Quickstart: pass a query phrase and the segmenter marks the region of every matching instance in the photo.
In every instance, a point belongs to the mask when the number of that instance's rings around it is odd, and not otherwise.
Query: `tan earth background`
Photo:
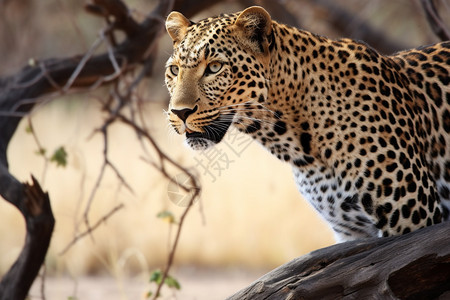
[[[62,145],[68,153],[67,167],[59,167],[36,154],[38,147],[34,138],[27,130],[28,119],[24,118],[11,143],[8,152],[11,171],[20,181],[29,181],[32,173],[50,194],[56,225],[42,276],[36,280],[29,299],[145,299],[147,292],[154,291],[155,285],[148,280],[155,269],[164,268],[176,227],[156,216],[163,211],[170,211],[177,220],[185,208],[173,204],[168,197],[169,181],[142,159],[142,149],[133,132],[125,126],[115,125],[110,131],[109,156],[134,191],[127,190],[109,168],[93,200],[88,216],[93,225],[118,204],[125,205],[88,236],[78,241],[65,253],[61,253],[77,234],[85,229],[82,219],[101,167],[103,142],[101,135],[92,133],[105,121],[98,100],[108,93],[108,88],[103,88],[92,93],[74,94],[54,98],[37,108],[30,117],[39,142],[50,153]],[[186,218],[171,274],[182,284],[179,291],[163,290],[162,299],[221,299],[244,287],[271,269],[308,252],[334,243],[332,233],[296,190],[289,166],[278,161],[260,146],[242,135],[230,134],[220,146],[208,155],[191,152],[183,144],[183,139],[170,130],[163,112],[169,101],[164,85],[164,63],[171,53],[169,37],[165,36],[161,39],[157,64],[152,77],[141,82],[139,88],[148,127],[163,151],[184,166],[194,169],[202,184],[202,195]],[[86,52],[104,26],[101,20],[83,12],[84,0],[15,0],[0,2],[0,76],[14,73],[28,63],[54,57],[64,57]],[[382,32],[385,37],[407,47],[436,42],[423,15],[419,1],[409,0],[341,0],[331,2],[355,15],[368,25]],[[0,276],[6,272],[18,255],[24,242],[24,222],[14,207],[0,200]],[[293,1],[283,1],[306,30],[336,38],[342,36],[327,20],[327,14],[311,0]],[[224,1],[192,19],[197,20],[207,16],[240,10],[253,1]],[[138,19],[154,8],[156,1],[128,0],[127,4]],[[437,1],[444,17],[450,15],[450,1]],[[362,27],[348,20],[345,30],[347,37]]]

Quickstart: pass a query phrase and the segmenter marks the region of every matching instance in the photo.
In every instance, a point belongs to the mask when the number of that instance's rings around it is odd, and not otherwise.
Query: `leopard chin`
[[[222,115],[211,123],[210,125],[203,127],[203,132],[186,132],[186,144],[194,150],[199,151],[205,150],[221,142],[229,128],[232,123],[233,117],[232,113],[226,115]]]
[[[192,149],[196,151],[202,151],[212,147],[217,144],[212,141],[205,138],[188,138],[190,137],[186,138],[185,143]]]

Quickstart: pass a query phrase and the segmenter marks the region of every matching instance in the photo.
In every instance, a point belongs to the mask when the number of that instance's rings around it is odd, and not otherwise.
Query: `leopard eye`
[[[179,71],[179,67],[176,65],[171,65],[169,68],[171,73],[175,76],[177,76]]]
[[[223,65],[223,63],[219,62],[213,62],[209,64],[208,65],[205,71],[206,76],[207,75],[211,74],[215,74],[219,72],[221,69]]]

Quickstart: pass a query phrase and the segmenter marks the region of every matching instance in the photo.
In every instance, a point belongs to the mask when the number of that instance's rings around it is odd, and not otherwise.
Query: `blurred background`
[[[47,299],[145,299],[147,293],[156,287],[149,280],[152,271],[165,265],[176,226],[156,216],[163,211],[169,211],[178,219],[184,210],[169,198],[170,187],[167,179],[141,159],[142,149],[132,129],[115,124],[110,133],[109,156],[134,191],[125,188],[111,171],[107,171],[92,202],[89,217],[93,224],[117,205],[123,203],[124,207],[112,216],[90,235],[78,241],[65,254],[60,253],[73,240],[103,162],[103,139],[94,130],[102,125],[105,117],[97,100],[109,92],[107,87],[92,92],[53,98],[22,121],[9,147],[8,153],[11,171],[20,181],[30,181],[30,173],[37,177],[50,194],[56,225],[46,263],[45,286],[38,277],[30,295],[30,299],[41,299],[43,288]],[[201,196],[186,219],[171,273],[183,287],[175,293],[163,289],[164,299],[222,299],[247,285],[268,271],[294,258],[334,243],[331,231],[296,190],[289,166],[278,161],[260,146],[242,136],[232,132],[216,150],[220,155],[212,165],[211,158],[191,151],[183,145],[183,137],[176,136],[169,128],[163,112],[169,100],[164,84],[164,64],[171,52],[171,42],[165,34],[160,40],[157,62],[151,77],[143,80],[138,88],[150,131],[162,150],[175,160],[198,174],[202,187]],[[384,54],[439,41],[430,29],[419,1],[411,0],[341,0],[337,1],[283,0],[279,1],[221,1],[191,18],[195,21],[207,16],[238,11],[250,5],[261,4],[271,13],[273,18],[331,38],[350,37],[364,40]],[[65,57],[85,53],[105,25],[104,21],[85,12],[83,0],[1,0],[0,9],[0,76],[11,75],[26,65],[43,59]],[[25,230],[23,221],[17,210],[4,201],[0,201],[0,276],[8,270],[23,246]],[[29,132],[29,119],[41,145],[50,152],[62,146],[67,152],[67,167],[62,167],[47,162],[35,152],[39,150],[34,137]],[[156,1],[125,0],[136,19],[141,20],[154,8]],[[449,25],[450,1],[436,1],[441,16]]]

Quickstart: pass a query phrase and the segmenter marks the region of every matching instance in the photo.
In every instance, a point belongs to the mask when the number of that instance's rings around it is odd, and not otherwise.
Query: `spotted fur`
[[[171,97],[168,115],[173,128],[180,134],[186,133],[188,145],[195,149],[205,149],[219,142],[231,125],[250,135],[281,160],[291,164],[299,190],[330,225],[339,241],[376,236],[388,236],[402,234],[448,219],[450,196],[450,41],[398,53],[392,56],[383,56],[365,44],[348,39],[333,40],[272,21],[268,13],[260,7],[251,7],[240,13],[208,18],[194,24],[178,12],[169,14],[166,27],[174,42],[174,52],[167,64],[166,81]]]

